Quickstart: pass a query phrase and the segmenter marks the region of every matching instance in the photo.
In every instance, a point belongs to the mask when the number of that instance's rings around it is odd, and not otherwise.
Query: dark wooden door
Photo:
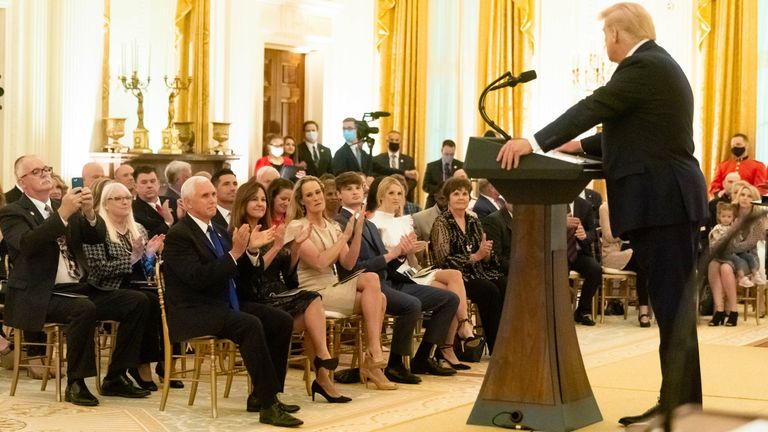
[[[282,50],[271,49],[267,48],[265,52],[264,69],[264,122],[263,128],[264,136],[270,133],[275,133],[283,136],[290,135],[301,141],[300,136],[304,119],[304,55]]]

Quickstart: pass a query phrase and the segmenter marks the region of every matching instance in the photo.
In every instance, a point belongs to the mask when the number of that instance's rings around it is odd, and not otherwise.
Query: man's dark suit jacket
[[[362,167],[359,165],[355,156],[349,145],[345,143],[335,154],[332,161],[332,166],[333,174],[337,176],[342,173],[350,171],[357,172],[361,172],[368,176],[373,176],[372,163],[372,157],[363,149],[360,150],[361,154]]]
[[[495,212],[498,210],[494,204],[489,199],[482,195],[480,195],[475,204],[472,210],[477,214],[478,218],[482,219]]]
[[[591,206],[592,215],[595,222],[595,227],[599,227],[599,209],[602,203],[602,197],[599,193],[594,190],[587,188],[586,187],[584,191],[585,197],[584,197]]]
[[[385,176],[389,176],[395,174],[400,174],[405,176],[405,171],[416,169],[414,159],[410,156],[406,155],[401,152],[399,155],[399,168],[390,168],[390,157],[388,152],[385,152],[373,157],[373,171],[374,177]],[[409,177],[406,177],[406,182],[409,189],[407,197],[408,201],[413,201],[413,192],[418,185],[417,181]]]
[[[23,193],[18,187],[14,185],[14,187],[6,192],[5,191],[5,196],[6,204],[9,204],[19,200],[24,194]]]
[[[331,171],[331,162],[332,158],[330,149],[318,142],[317,146],[319,158],[317,164],[313,159],[312,155],[306,142],[300,142],[297,148],[299,162],[305,162],[307,165],[306,173],[310,175],[318,177]]]
[[[573,216],[578,217],[580,220],[586,234],[586,238],[583,240],[577,240],[579,247],[579,254],[590,256],[594,257],[592,246],[597,239],[597,234],[596,229],[592,215],[592,208],[590,203],[581,197],[577,196],[574,201]]]
[[[228,294],[228,280],[237,277],[237,264],[227,252],[231,249],[231,238],[228,232],[213,225],[219,236],[225,253],[222,257],[217,257],[212,244],[206,235],[191,217],[185,217],[172,227],[166,237],[163,255],[164,261],[162,268],[164,272],[171,338],[175,341],[179,341],[208,334],[218,334],[223,327],[225,317],[232,312],[229,305]]]
[[[163,218],[152,205],[137,197],[132,204],[133,215],[136,222],[144,226],[147,231],[150,239],[151,238],[156,235],[167,234],[170,228],[168,227]]]
[[[493,254],[498,258],[500,265],[500,270],[504,276],[509,275],[509,267],[511,248],[511,239],[513,218],[505,207],[492,213],[482,220],[482,226],[488,240],[493,240]]]
[[[221,228],[222,230],[227,231],[228,229],[229,224],[219,210],[217,209],[216,215],[212,218],[212,222],[217,225],[217,228]]]
[[[542,150],[552,150],[599,123],[603,123],[603,132],[580,141],[584,151],[591,155],[602,156],[608,192],[611,199],[610,221],[613,234],[617,236],[636,229],[702,221],[706,217],[707,209],[705,179],[693,154],[694,144],[692,139],[693,95],[685,75],[679,66],[665,50],[649,40],[621,62],[608,83],[572,107],[557,119],[534,135]]]
[[[443,163],[441,158],[427,164],[422,186],[423,190],[429,194],[426,205],[427,208],[433,206],[435,202],[433,194],[437,192],[443,181]],[[454,158],[451,168],[452,173],[459,169],[463,168],[463,162]]]
[[[387,263],[384,255],[388,252],[379,235],[373,235],[378,233],[378,229],[373,223],[366,219],[363,228],[361,246],[356,268],[354,269],[363,269],[367,272],[378,273],[382,284],[387,284],[389,279],[389,275],[394,275],[398,267],[402,264],[399,260],[395,259]],[[340,213],[336,216],[336,220],[342,228],[346,226],[352,214],[344,208],[340,208]],[[338,266],[343,277],[354,271],[346,271],[342,266]]]
[[[67,227],[56,213],[45,219],[25,194],[19,200],[0,209],[0,226],[9,249],[9,257],[14,269],[9,276],[4,318],[7,325],[29,331],[40,331],[44,324],[49,301],[54,288],[60,253],[57,238],[66,234],[68,248],[73,254],[82,271],[87,274],[88,267],[82,244],[98,244],[104,242],[106,237],[106,227],[102,218],[97,215],[97,223],[93,226],[78,212],[69,217]],[[55,213],[61,204],[57,201],[52,201],[51,205]]]

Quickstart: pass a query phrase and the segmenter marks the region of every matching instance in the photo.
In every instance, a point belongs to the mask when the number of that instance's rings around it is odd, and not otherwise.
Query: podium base
[[[525,430],[539,430],[553,432],[563,432],[578,429],[603,420],[594,397],[589,397],[580,400],[558,405],[542,405],[493,400],[477,400],[468,419],[467,424],[502,427],[514,429],[518,427]]]

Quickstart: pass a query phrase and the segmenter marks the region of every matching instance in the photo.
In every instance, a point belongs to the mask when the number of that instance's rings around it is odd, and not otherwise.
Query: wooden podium
[[[583,165],[536,154],[521,157],[519,168],[509,171],[501,169],[495,157],[503,144],[499,138],[470,138],[464,169],[472,178],[487,178],[514,208],[511,257],[505,301],[494,351],[479,394],[467,423],[547,431],[571,431],[602,420],[585,371],[576,334],[569,290],[566,245],[566,204],[571,203],[591,179],[602,177],[601,165]]]

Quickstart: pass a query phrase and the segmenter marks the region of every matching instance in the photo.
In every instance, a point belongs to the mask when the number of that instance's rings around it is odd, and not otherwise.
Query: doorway
[[[269,134],[277,134],[281,136],[291,135],[299,141],[303,133],[302,126],[304,119],[304,85],[305,55],[283,50],[266,48],[264,60],[264,90],[263,113],[264,117],[263,132],[264,138]]]

